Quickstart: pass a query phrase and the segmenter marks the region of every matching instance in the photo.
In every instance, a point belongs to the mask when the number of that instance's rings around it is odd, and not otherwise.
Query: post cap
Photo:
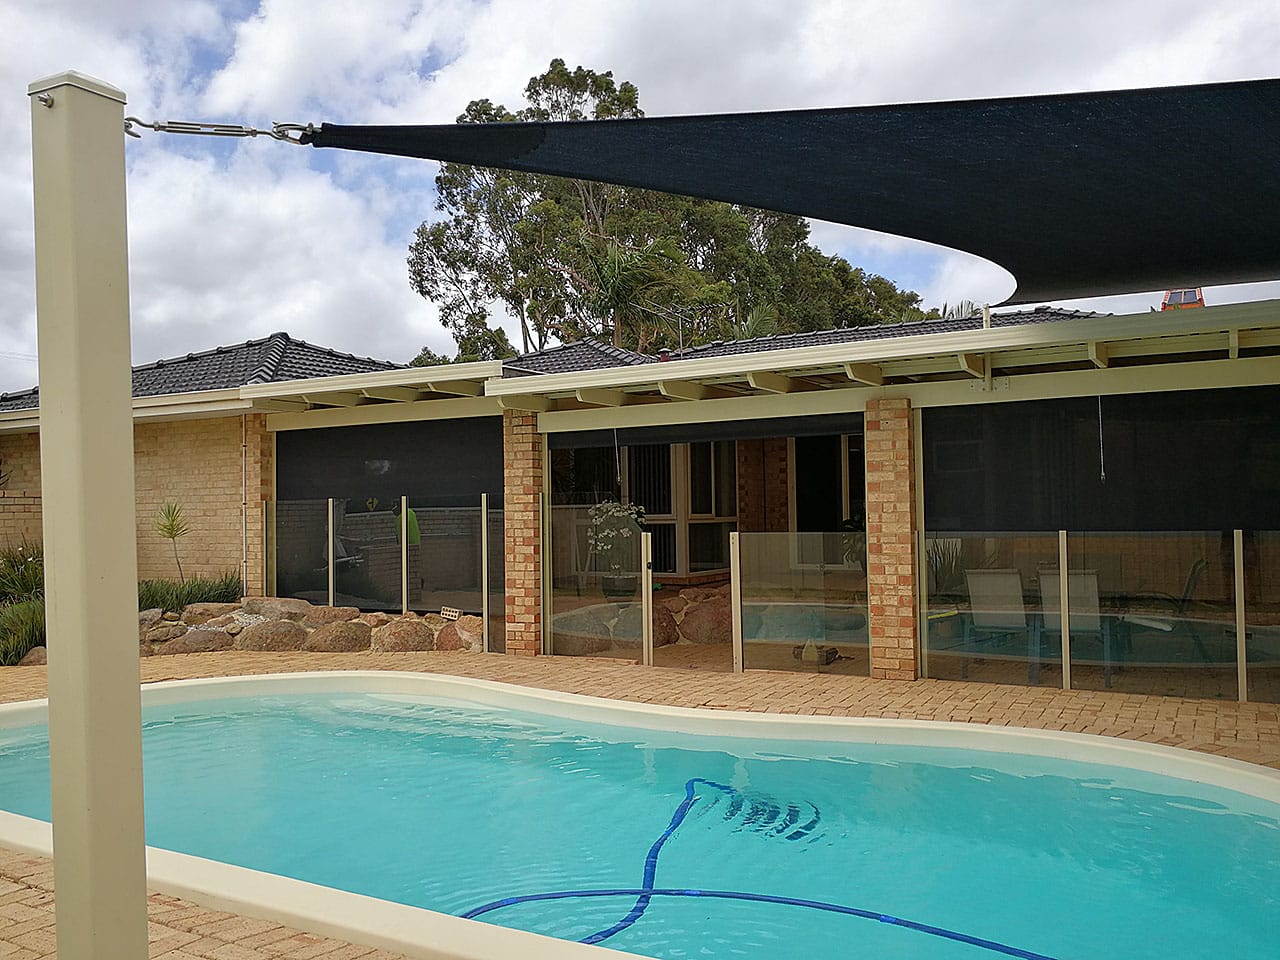
[[[67,70],[29,83],[28,92],[29,96],[52,91],[59,87],[72,86],[96,94],[123,104],[127,102],[125,93],[106,82],[72,70]]]

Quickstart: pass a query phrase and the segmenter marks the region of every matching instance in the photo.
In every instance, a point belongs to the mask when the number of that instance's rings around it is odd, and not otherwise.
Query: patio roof
[[[920,239],[980,255],[1010,270],[1018,281],[1012,304],[1280,277],[1280,79],[1166,88],[814,110],[578,122],[378,126],[323,125],[302,138],[311,145],[448,161],[608,182],[743,204]]]
[[[688,357],[662,362],[490,380],[484,390],[505,408],[544,412],[626,407],[785,394],[819,394],[834,391],[896,389],[931,383],[967,383],[989,400],[996,382],[1033,375],[1110,369],[1134,372],[1141,368],[1219,360],[1243,363],[1250,358],[1280,357],[1280,301],[1265,301],[1188,310],[1118,316],[1066,312],[1066,319],[1001,326],[997,314],[988,328],[980,318],[933,333],[934,324],[923,323],[876,329],[891,335],[794,347],[778,337],[780,348],[745,350],[751,342],[733,345],[733,350],[692,351]]]

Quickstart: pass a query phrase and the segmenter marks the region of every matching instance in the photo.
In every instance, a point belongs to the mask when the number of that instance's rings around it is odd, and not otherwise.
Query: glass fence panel
[[[450,607],[471,615],[479,615],[483,607],[481,513],[478,494],[472,504],[452,505],[411,495],[408,500],[419,530],[419,543],[415,545],[411,528],[408,542],[409,608],[414,611],[439,613],[443,607]]]
[[[1247,700],[1258,702],[1280,703],[1280,531],[1243,531],[1243,550],[1245,597]]]
[[[399,503],[384,503],[375,498],[362,499],[334,499],[334,605],[351,606],[366,610],[401,611],[401,553],[399,539],[399,519],[395,510]]]
[[[1046,600],[1053,616],[1060,612],[1053,591],[1058,585],[1058,534],[1054,532],[927,532],[925,563],[927,578],[927,636],[921,664],[927,677],[1061,687],[1061,634],[1048,631],[1046,625],[1059,630],[1056,619],[1045,617]]]
[[[865,535],[858,533],[741,533],[739,543],[744,668],[803,671],[866,676],[870,674],[865,563]]]
[[[1078,689],[1108,689],[1147,694],[1234,699],[1238,696],[1234,591],[1234,546],[1232,532],[1136,532],[1070,533],[1068,539],[1068,568],[1082,595],[1070,599],[1072,686]]]
[[[282,500],[269,503],[267,517],[269,571],[268,592],[276,596],[303,599],[316,604],[328,604],[328,563],[327,559],[328,501],[314,500]]]
[[[612,657],[640,660],[642,631],[640,540],[641,528],[626,506],[611,500],[592,506],[551,506],[552,556],[551,651],[554,655]]]
[[[491,497],[488,513],[489,609],[489,621],[485,624],[488,640],[488,652],[505,653],[506,620],[505,597],[505,539],[504,512],[501,507],[495,508]]]
[[[701,572],[717,570],[727,570],[729,566],[728,551],[729,534],[736,528],[736,522],[703,522],[693,521],[688,525],[689,547],[689,568],[691,572]]]

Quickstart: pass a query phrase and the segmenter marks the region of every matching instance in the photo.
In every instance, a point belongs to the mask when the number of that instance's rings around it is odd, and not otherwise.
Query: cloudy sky
[[[1274,0],[956,0],[427,0],[230,0],[221,3],[180,0],[0,0],[0,226],[0,390],[24,389],[37,379],[27,82],[69,68],[102,78],[127,91],[130,113],[146,119],[215,120],[265,126],[271,122],[450,123],[469,100],[484,97],[516,107],[525,82],[557,56],[635,82],[648,115],[835,106],[1124,88],[1276,76],[1280,7]],[[138,363],[263,336],[276,330],[349,352],[407,362],[424,343],[443,353],[453,346],[433,307],[408,289],[406,247],[416,225],[432,215],[434,164],[305,149],[264,139],[231,141],[149,134],[128,144],[133,356]],[[1013,279],[996,265],[929,245],[818,222],[813,236],[822,248],[920,292],[929,306],[960,299],[997,303],[1013,290]],[[1206,290],[1210,303],[1280,296],[1280,283]],[[1117,311],[1144,310],[1159,293],[1070,303]]]

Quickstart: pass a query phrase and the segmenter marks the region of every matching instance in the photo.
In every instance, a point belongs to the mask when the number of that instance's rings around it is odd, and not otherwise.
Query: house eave
[[[647,402],[690,402],[664,395],[661,383],[677,381],[720,386],[733,383],[746,395],[821,387],[787,383],[788,378],[838,375],[842,386],[856,386],[868,378],[892,376],[912,379],[977,375],[989,368],[1031,367],[1065,363],[1102,363],[1104,357],[1124,358],[1134,362],[1185,353],[1236,357],[1242,348],[1280,346],[1280,301],[1271,300],[1178,311],[1094,317],[945,333],[927,333],[837,344],[668,361],[663,363],[488,381],[485,392],[498,397],[547,398],[572,405],[582,402],[582,390],[613,388],[633,395],[651,390],[656,396],[642,398]]]

